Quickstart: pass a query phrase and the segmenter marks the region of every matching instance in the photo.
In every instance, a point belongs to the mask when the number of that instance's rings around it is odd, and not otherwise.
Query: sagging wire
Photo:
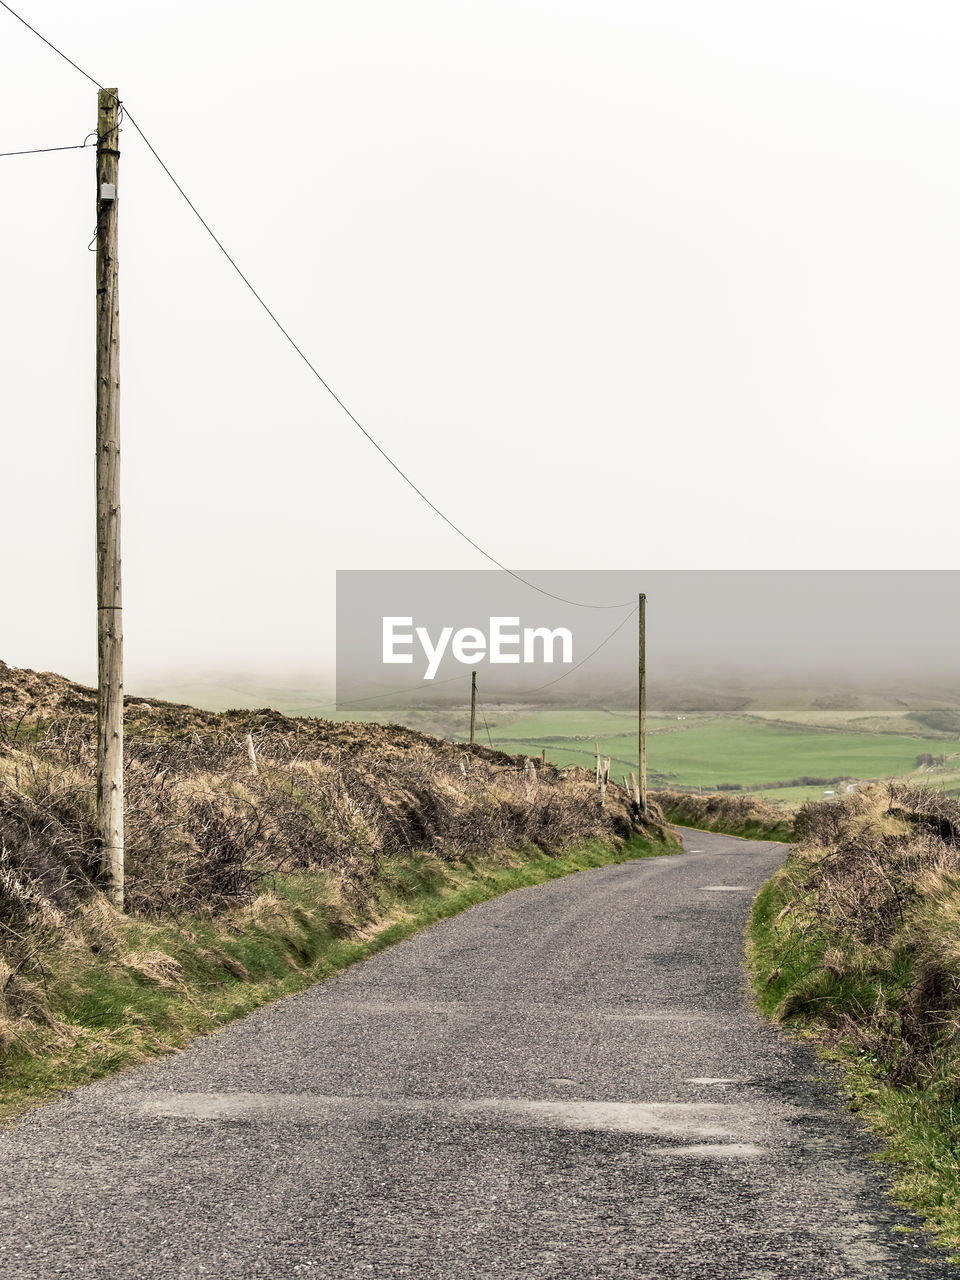
[[[130,122],[169,179],[221,253],[293,350],[348,418],[386,462],[427,506],[463,540],[494,566],[537,593],[571,606],[594,609],[625,609],[629,602],[601,605],[569,600],[538,586],[497,559],[440,509],[399,465],[333,389],[258,291],[201,213],[147,137],[132,114],[127,112]],[[0,0],[0,5],[60,57],[103,92],[104,86],[31,25],[5,0]],[[99,226],[92,243],[99,233]]]

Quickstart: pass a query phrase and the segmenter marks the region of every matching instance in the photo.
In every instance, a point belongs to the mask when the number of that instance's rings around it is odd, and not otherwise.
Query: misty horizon
[[[949,571],[576,571],[521,574],[541,590],[499,572],[347,572],[338,574],[338,703],[380,697],[396,689],[431,702],[444,700],[440,686],[468,679],[473,666],[487,695],[546,702],[603,696],[625,697],[637,682],[637,621],[628,604],[642,589],[646,598],[646,641],[649,696],[677,681],[743,685],[821,682],[894,685],[960,683],[960,573]],[[456,627],[472,628],[482,637],[485,622],[500,615],[546,629],[568,628],[576,636],[576,651],[569,663],[521,663],[519,654],[498,664],[484,656],[457,661],[450,647],[434,665],[435,679],[424,679],[425,657],[408,644],[407,665],[384,665],[383,618],[398,615],[421,622],[425,645]],[[562,601],[623,602],[621,609],[582,607]]]

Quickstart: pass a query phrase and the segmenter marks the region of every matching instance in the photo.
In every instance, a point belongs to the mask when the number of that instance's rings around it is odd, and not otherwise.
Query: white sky
[[[76,0],[19,0],[22,15],[121,97],[215,229],[339,394],[432,499],[498,558],[525,568],[957,568],[959,228],[960,11],[955,3],[811,0],[377,2],[127,1],[102,12]],[[316,384],[249,297],[129,126],[121,139],[120,220],[124,561],[128,686],[143,691],[153,671],[227,668],[277,672],[326,669],[332,648],[336,568],[488,568],[408,490]],[[95,676],[93,544],[94,162],[92,151],[0,160],[5,244],[0,332],[4,553],[0,561],[0,657],[13,664]],[[96,89],[0,9],[0,150],[78,143],[95,125]]]

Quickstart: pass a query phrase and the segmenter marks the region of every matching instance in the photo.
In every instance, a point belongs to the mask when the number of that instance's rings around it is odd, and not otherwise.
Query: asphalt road
[[[7,1280],[285,1277],[604,1280],[608,1277],[764,1280],[775,1277],[957,1277],[917,1233],[896,1229],[919,1224],[885,1199],[883,1173],[868,1157],[874,1146],[818,1074],[814,1059],[750,1012],[741,966],[741,935],[752,894],[784,856],[782,847],[688,832],[686,855],[594,870],[502,897],[446,921],[297,997],[286,999],[177,1054],[74,1093],[0,1134],[0,1276]]]

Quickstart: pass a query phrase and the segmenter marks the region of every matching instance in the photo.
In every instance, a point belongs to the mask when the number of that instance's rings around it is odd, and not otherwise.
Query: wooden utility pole
[[[639,688],[638,692],[639,708],[638,739],[639,756],[638,771],[639,799],[638,803],[641,814],[645,812],[647,799],[646,740],[646,599],[645,592],[639,594],[639,661],[638,666]]]
[[[100,89],[98,97],[96,279],[96,478],[98,669],[97,825],[101,848],[101,881],[108,898],[122,910],[124,895],[122,604],[121,597],[119,468],[119,317],[117,240],[118,128],[119,101],[116,89]]]
[[[477,695],[477,671],[472,671],[471,696],[470,731],[470,744],[474,744],[475,740],[476,709]]]

